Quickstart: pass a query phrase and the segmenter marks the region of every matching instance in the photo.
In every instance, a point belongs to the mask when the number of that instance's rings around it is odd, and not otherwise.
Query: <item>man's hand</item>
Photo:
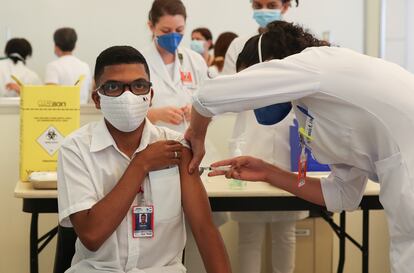
[[[199,166],[205,154],[205,145],[204,147],[205,136],[196,136],[190,124],[190,126],[185,133],[184,138],[188,141],[190,142],[191,148],[193,153],[193,157],[188,167],[189,174],[193,174],[194,170],[198,169]]]
[[[275,170],[276,167],[269,164],[262,160],[252,157],[245,156],[238,157],[213,163],[211,166],[214,167],[226,166],[230,166],[230,171],[223,171],[217,170],[213,171],[208,174],[210,176],[215,176],[224,175],[228,178],[233,178],[248,181],[259,181],[268,182],[270,173]]]
[[[183,148],[182,144],[176,141],[170,140],[165,141],[159,141],[149,145],[147,148],[137,154],[133,160],[135,164],[139,164],[145,168],[143,169],[147,172],[153,171],[165,168],[172,165],[178,165],[180,162]]]

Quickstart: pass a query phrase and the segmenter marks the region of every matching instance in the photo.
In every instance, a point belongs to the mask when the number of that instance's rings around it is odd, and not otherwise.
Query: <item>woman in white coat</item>
[[[186,11],[183,3],[179,0],[155,0],[149,13],[149,20],[148,24],[153,36],[153,41],[149,47],[143,52],[150,67],[150,71],[153,85],[154,96],[151,108],[148,114],[149,119],[155,124],[168,127],[179,132],[184,132],[187,127],[191,112],[191,95],[198,89],[200,85],[207,77],[207,65],[201,56],[190,49],[179,46],[185,30],[186,22]]]
[[[380,198],[388,219],[390,236],[390,260],[393,273],[410,273],[414,267],[414,146],[412,140],[414,133],[414,76],[395,64],[360,54],[347,49],[328,47],[317,47],[323,44],[299,27],[283,22],[276,22],[269,25],[269,31],[277,32],[280,38],[271,40],[266,32],[249,40],[239,58],[241,67],[250,67],[236,75],[209,81],[194,98],[192,122],[186,134],[192,145],[194,156],[189,168],[193,171],[203,153],[203,136],[211,116],[229,111],[237,112],[266,107],[273,103],[271,113],[257,111],[257,120],[266,120],[270,117],[276,123],[287,114],[280,107],[290,103],[298,118],[303,146],[311,148],[314,156],[321,163],[330,164],[332,172],[326,179],[306,178],[305,173],[301,172],[301,177],[258,159],[243,157],[227,160],[213,165],[232,165],[229,172],[216,171],[210,174],[254,181],[266,181],[311,202],[325,206],[331,211],[354,210],[360,205],[368,177],[381,185]],[[258,62],[258,51],[262,51],[264,60],[278,59],[251,66]]]
[[[42,83],[38,75],[26,66],[26,58],[32,55],[32,48],[30,43],[26,39],[22,38],[13,38],[8,41],[5,48],[5,52],[6,58],[0,61],[0,96],[9,97],[18,97],[20,94],[20,88],[16,82],[11,78],[12,75],[17,77],[22,83],[32,85],[38,85]]]

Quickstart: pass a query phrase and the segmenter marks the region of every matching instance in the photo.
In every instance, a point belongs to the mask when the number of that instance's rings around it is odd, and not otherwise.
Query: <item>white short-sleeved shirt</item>
[[[81,87],[81,104],[86,104],[88,101],[92,82],[90,69],[88,64],[80,60],[76,57],[72,55],[65,55],[49,63],[46,68],[45,77],[45,83],[63,85],[74,85],[79,79],[81,75],[85,76],[85,79]]]
[[[89,251],[78,238],[76,244],[76,250],[72,263],[72,267],[66,272],[126,272],[130,273],[185,272],[185,268],[181,263],[182,251],[185,245],[186,236],[181,203],[181,196],[180,179],[178,166],[167,169],[150,173],[143,182],[145,199],[152,201],[154,208],[154,237],[150,239],[136,239],[132,237],[132,213],[127,214],[117,229],[96,252]],[[62,226],[72,226],[69,216],[77,212],[89,209],[110,192],[118,182],[132,160],[118,149],[103,120],[86,125],[67,137],[60,149],[58,163],[58,189],[59,221]],[[157,127],[146,120],[140,145],[135,153],[143,150],[150,144],[160,140],[176,140],[186,145],[182,135],[167,128]],[[141,200],[137,198],[130,207],[136,206]]]
[[[0,96],[10,97],[14,97],[19,96],[15,91],[11,91],[7,90],[5,86],[10,83],[13,83],[14,81],[11,77],[12,74],[17,77],[23,84],[28,85],[38,85],[42,84],[42,83],[38,75],[33,71],[23,64],[23,62],[19,61],[15,63],[10,59],[5,59],[0,61]]]

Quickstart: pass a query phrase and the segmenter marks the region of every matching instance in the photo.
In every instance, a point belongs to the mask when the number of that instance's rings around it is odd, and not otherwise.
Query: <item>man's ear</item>
[[[95,88],[92,92],[91,96],[96,108],[97,109],[101,109],[100,104],[100,98],[98,94],[98,92]]]
[[[153,90],[151,87],[150,94],[150,108],[152,105],[152,101],[154,94]]]

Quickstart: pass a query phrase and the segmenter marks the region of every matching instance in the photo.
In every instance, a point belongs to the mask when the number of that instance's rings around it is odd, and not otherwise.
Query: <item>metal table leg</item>
[[[340,222],[339,239],[339,258],[337,271],[338,273],[342,273],[344,269],[345,257],[345,253],[346,233],[346,212],[342,211],[340,215]]]
[[[362,256],[362,272],[364,273],[368,273],[369,271],[369,210],[365,209],[363,211],[363,229]]]
[[[38,213],[32,213],[30,231],[30,273],[38,273]]]

